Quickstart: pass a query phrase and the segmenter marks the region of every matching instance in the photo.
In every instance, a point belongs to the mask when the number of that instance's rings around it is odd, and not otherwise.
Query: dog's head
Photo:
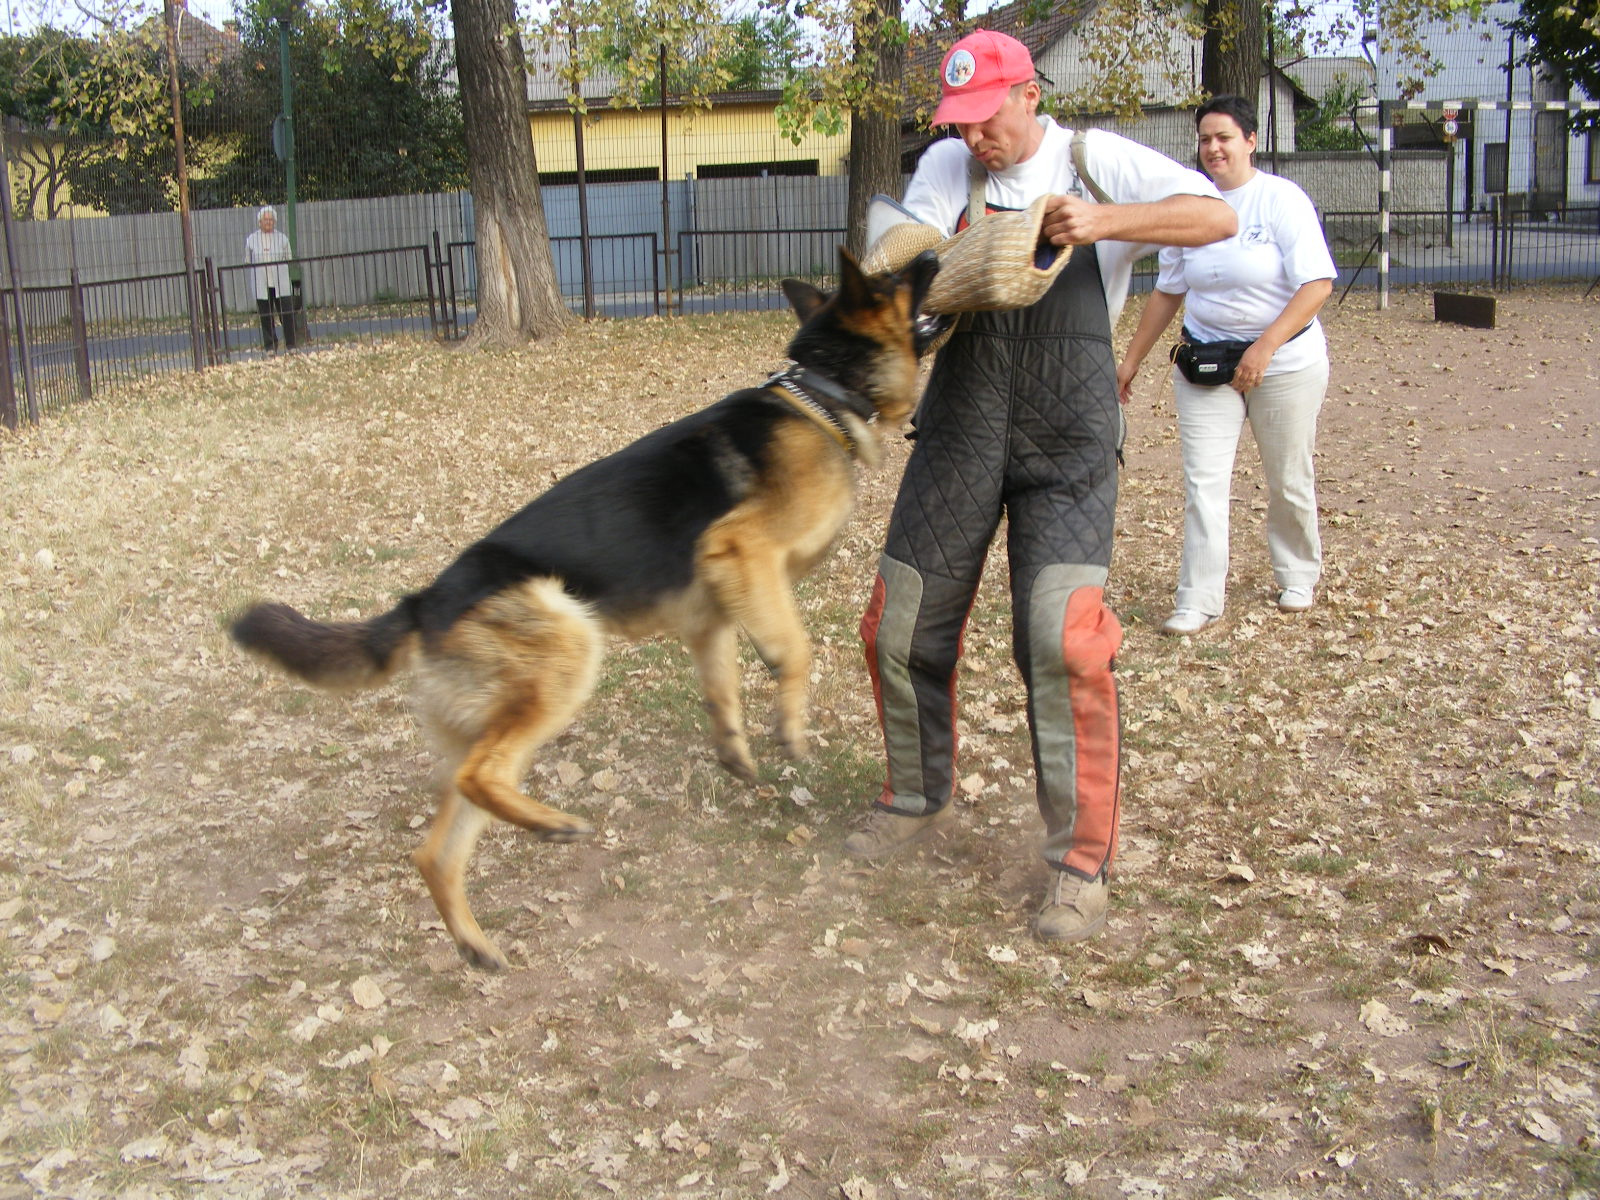
[[[877,276],[864,275],[854,257],[841,247],[839,253],[839,290],[830,295],[803,281],[788,278],[781,284],[802,324],[788,348],[788,356],[798,364],[818,371],[868,398],[885,421],[897,422],[908,416],[916,403],[918,359],[943,331],[948,319],[919,313],[939,265],[935,254],[925,251],[899,271]]]

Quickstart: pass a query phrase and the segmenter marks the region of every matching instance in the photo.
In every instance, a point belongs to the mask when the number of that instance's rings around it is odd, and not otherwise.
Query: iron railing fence
[[[447,278],[435,249],[427,244],[296,259],[289,262],[297,326],[308,343],[327,344],[421,334],[441,338],[454,337],[454,308],[446,291]],[[213,329],[217,350],[228,359],[239,352],[265,348],[250,265],[215,266],[208,261],[206,275],[215,314]]]
[[[558,236],[550,239],[560,294],[574,311],[587,316],[615,318],[661,314],[663,302],[663,282],[659,231],[590,235],[586,268],[582,236]],[[473,241],[450,241],[445,246],[445,275],[457,331],[464,333],[471,320],[477,297],[477,266]],[[586,279],[588,295],[593,297],[593,311],[586,311]],[[468,305],[464,315],[457,312],[456,305]]]
[[[763,311],[788,307],[779,284],[784,277],[806,278],[825,288],[832,286],[838,265],[837,248],[846,239],[843,227],[816,226],[796,228],[746,228],[679,232],[676,241],[676,307],[683,312],[731,311]]]
[[[146,313],[188,312],[184,272],[82,284],[74,274],[71,284],[6,290],[0,308],[7,316],[7,335],[0,347],[4,362],[0,371],[0,408],[8,408],[4,394],[23,398],[22,411],[31,420],[57,412],[96,393],[153,374],[194,369],[196,362],[192,332],[186,316],[148,317]]]
[[[1600,206],[1579,206],[1531,210],[1497,196],[1497,206],[1490,212],[1465,215],[1418,211],[1391,211],[1388,242],[1390,286],[1441,285],[1506,289],[1535,281],[1593,283],[1600,275]],[[1322,213],[1324,231],[1339,266],[1342,289],[1378,284],[1381,214],[1376,211]]]
[[[134,380],[263,353],[249,266],[217,266],[208,258],[191,294],[182,271],[59,285],[0,290],[0,421],[13,427]],[[588,238],[587,271],[582,238],[552,238],[561,292],[574,311],[607,317],[785,308],[779,280],[790,275],[830,284],[844,230],[820,225],[793,229],[755,228],[680,233],[668,257],[656,232],[613,234]],[[442,240],[437,232],[429,243],[303,258],[291,264],[300,276],[294,300],[310,346],[418,335],[447,340],[463,336],[476,314],[477,276],[472,243]],[[1395,286],[1439,286],[1503,290],[1536,281],[1568,281],[1600,288],[1600,206],[1536,210],[1505,203],[1487,217],[1422,211],[1389,213],[1389,282]],[[1380,212],[1324,212],[1323,222],[1345,289],[1379,286]],[[1147,291],[1156,279],[1153,256],[1135,265],[1134,291]]]

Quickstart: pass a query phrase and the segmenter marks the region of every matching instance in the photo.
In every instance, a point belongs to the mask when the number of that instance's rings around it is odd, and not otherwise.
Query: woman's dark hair
[[[1258,125],[1256,109],[1253,103],[1238,95],[1225,94],[1216,96],[1197,109],[1195,121],[1197,128],[1204,117],[1216,113],[1232,118],[1238,125],[1245,137],[1256,133]]]

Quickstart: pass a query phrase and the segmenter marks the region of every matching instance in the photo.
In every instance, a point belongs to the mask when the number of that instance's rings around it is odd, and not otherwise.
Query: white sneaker
[[[1182,635],[1195,633],[1216,622],[1218,617],[1193,608],[1179,607],[1173,611],[1160,628],[1163,633],[1171,635]]]
[[[1308,586],[1296,586],[1283,589],[1278,596],[1277,605],[1281,612],[1303,612],[1313,607],[1314,597],[1313,588]]]

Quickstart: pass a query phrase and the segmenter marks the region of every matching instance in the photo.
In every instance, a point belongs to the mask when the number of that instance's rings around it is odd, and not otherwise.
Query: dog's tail
[[[406,600],[389,612],[364,622],[326,623],[310,619],[285,604],[258,604],[245,611],[231,624],[231,637],[244,649],[262,657],[310,684],[332,690],[357,690],[379,686],[405,663],[417,629],[411,603]]]

